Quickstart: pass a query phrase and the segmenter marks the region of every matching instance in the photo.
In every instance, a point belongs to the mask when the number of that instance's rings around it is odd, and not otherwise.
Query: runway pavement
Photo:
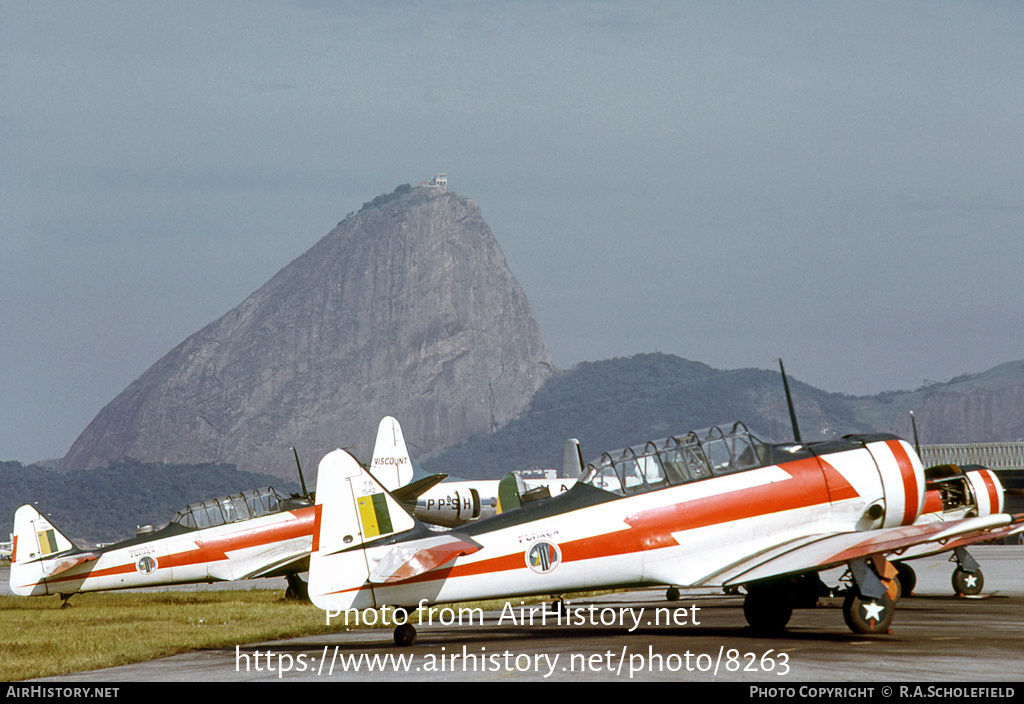
[[[394,647],[390,629],[342,631],[329,635],[195,652],[150,662],[49,679],[54,682],[212,682],[273,681],[304,682],[405,681],[620,681],[755,682],[782,688],[794,683],[989,683],[1024,682],[1024,547],[978,546],[971,550],[985,574],[985,588],[981,598],[955,598],[950,585],[952,566],[944,555],[913,562],[919,581],[914,596],[900,600],[891,634],[871,637],[856,636],[844,625],[839,598],[821,600],[818,607],[795,611],[786,633],[773,639],[754,635],[746,626],[740,597],[729,597],[713,590],[684,591],[680,601],[669,604],[660,589],[572,602],[561,617],[514,609],[483,614],[435,611],[433,625],[419,625],[417,643],[409,648]]]

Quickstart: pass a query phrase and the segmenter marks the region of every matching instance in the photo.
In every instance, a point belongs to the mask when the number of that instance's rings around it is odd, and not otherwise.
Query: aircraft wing
[[[933,555],[952,550],[959,547],[965,547],[981,540],[996,540],[1024,532],[1024,514],[1013,517],[1014,521],[1003,526],[989,530],[981,537],[969,534],[940,542],[921,543],[901,552],[896,558],[902,560],[909,560]]]
[[[982,538],[978,539],[971,535],[955,538],[945,543],[946,549],[951,549],[975,543],[981,540],[995,540],[1024,532],[1024,514],[1013,516],[1013,522],[1004,526],[988,531]]]
[[[805,536],[779,544],[725,566],[699,580],[696,585],[722,584],[740,584],[781,575],[828,569],[876,554],[898,554],[914,546],[930,543],[947,549],[999,537],[999,532],[1014,523],[1024,519],[1006,514],[995,514],[951,522],[911,525],[860,532],[827,533]],[[678,584],[678,580],[664,579],[665,583]]]
[[[372,583],[391,583],[404,581],[442,565],[461,555],[468,555],[481,549],[481,545],[467,537],[451,532],[409,543],[390,546],[371,570],[368,579]]]

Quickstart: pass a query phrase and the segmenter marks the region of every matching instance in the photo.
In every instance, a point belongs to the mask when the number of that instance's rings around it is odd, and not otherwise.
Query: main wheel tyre
[[[954,571],[952,577],[952,584],[954,592],[960,596],[974,596],[981,593],[984,583],[983,575],[980,569],[970,572],[958,566]]]
[[[845,598],[843,606],[844,620],[853,633],[864,634],[888,633],[894,615],[893,601],[887,593],[881,599],[867,599],[852,591]]]
[[[774,634],[783,631],[791,618],[793,609],[793,603],[791,595],[784,587],[777,585],[762,585],[754,588],[748,587],[749,591],[745,597],[743,607],[745,618],[752,629],[756,632],[763,634]]]
[[[911,566],[903,562],[898,562],[896,568],[898,573],[897,578],[901,585],[902,595],[905,597],[911,597],[916,586],[916,574]]]
[[[407,623],[396,627],[394,633],[394,641],[396,645],[404,647],[406,646],[410,646],[415,642],[417,635],[415,627]]]
[[[301,579],[297,574],[293,573],[286,574],[287,588],[285,594],[285,600],[295,600],[310,601],[308,593],[308,584]]]

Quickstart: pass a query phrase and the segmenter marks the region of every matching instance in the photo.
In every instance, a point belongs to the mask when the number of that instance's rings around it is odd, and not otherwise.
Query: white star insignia
[[[975,588],[977,584],[977,579],[975,575],[968,573],[965,578],[965,585],[969,588]]]
[[[884,605],[880,602],[865,602],[863,606],[865,613],[865,620],[872,621],[870,620],[879,621],[883,620],[881,614],[884,609]]]

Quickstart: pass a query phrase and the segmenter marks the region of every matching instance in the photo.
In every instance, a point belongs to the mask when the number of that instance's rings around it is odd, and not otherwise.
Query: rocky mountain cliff
[[[419,452],[426,453],[476,433],[495,430],[519,414],[553,368],[535,315],[475,203],[444,188],[402,186],[366,204],[234,309],[185,340],[156,363],[105,407],[81,434],[58,467],[65,470],[100,466],[126,458],[173,463],[226,462],[245,470],[295,477],[290,447],[297,446],[310,476],[323,453],[338,446],[350,447],[360,458],[368,461],[380,416],[396,415]]]
[[[913,409],[921,443],[927,444],[971,442],[1000,442],[1024,440],[1024,360],[1002,364],[982,373],[961,376],[947,382],[929,384],[913,391],[888,392],[875,396],[859,398],[853,402],[858,418],[870,426],[910,438],[913,433],[908,413]]]

